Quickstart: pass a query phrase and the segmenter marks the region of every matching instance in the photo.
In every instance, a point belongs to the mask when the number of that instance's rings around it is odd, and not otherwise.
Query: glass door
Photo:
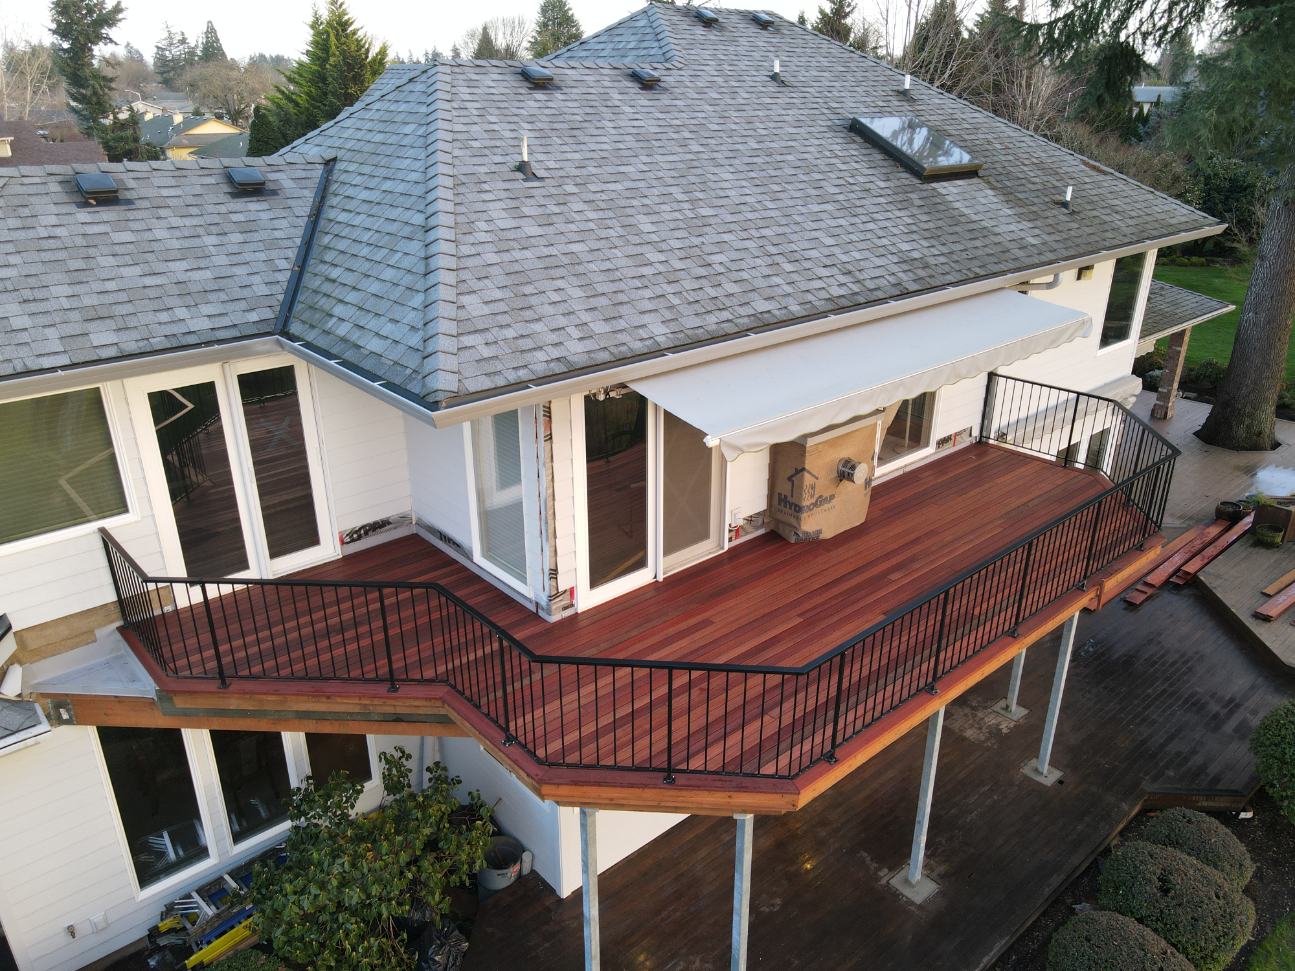
[[[262,364],[191,369],[132,383],[132,407],[169,570],[191,576],[214,577],[280,574],[332,552],[322,498],[320,465],[314,438],[313,409],[303,406],[304,366],[291,362],[268,368]]]
[[[651,491],[654,437],[648,401],[633,391],[617,389],[600,395],[591,394],[573,399],[574,418],[583,435],[584,483],[576,485],[586,526],[581,598],[585,607],[615,596],[652,578],[655,529]]]
[[[709,448],[704,441],[704,433],[671,413],[658,409],[661,415],[661,536],[663,573],[669,573],[720,549],[722,545],[722,457],[718,448]]]

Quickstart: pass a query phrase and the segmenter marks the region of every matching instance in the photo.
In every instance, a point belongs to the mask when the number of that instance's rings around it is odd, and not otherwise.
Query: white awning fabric
[[[632,388],[656,404],[703,431],[709,446],[719,445],[727,459],[873,412],[890,404],[1004,366],[1089,333],[1093,324],[1088,314],[1011,291],[995,291],[628,382]]]

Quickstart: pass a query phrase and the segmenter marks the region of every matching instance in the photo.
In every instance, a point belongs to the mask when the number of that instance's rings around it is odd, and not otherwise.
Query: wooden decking
[[[549,624],[465,566],[416,537],[397,540],[298,574],[297,579],[439,583],[539,655],[577,659],[578,663],[534,662],[419,591],[376,593],[350,588],[250,587],[213,598],[210,623],[199,606],[164,614],[163,661],[177,679],[146,658],[164,691],[197,707],[235,703],[274,692],[278,708],[309,707],[330,698],[382,697],[388,680],[400,682],[400,698],[420,697],[444,706],[552,799],[601,772],[600,782],[633,790],[688,772],[689,786],[763,792],[778,799],[756,811],[792,809],[859,761],[874,753],[933,702],[923,688],[962,691],[1076,609],[1105,601],[1102,591],[1080,595],[1074,588],[1092,546],[1100,563],[1146,520],[1122,502],[1058,535],[1032,558],[1019,553],[978,582],[849,651],[840,664],[803,676],[596,666],[579,659],[805,665],[1100,493],[1108,483],[1100,476],[990,445],[973,445],[876,487],[868,522],[827,542],[795,545],[767,535],[598,608]],[[790,781],[848,737],[856,749],[824,780],[824,762],[794,784]],[[213,682],[212,642],[217,642],[233,691],[221,692]],[[1016,644],[1004,637],[1013,612],[1028,619]],[[1029,574],[1032,594],[1018,601],[1019,577]],[[186,653],[169,656],[164,644],[181,641]],[[503,734],[517,737],[523,745],[500,749]]]
[[[752,968],[972,971],[985,968],[1135,811],[1147,791],[1174,789],[1191,791],[1248,790],[1256,783],[1246,738],[1261,715],[1295,691],[1295,682],[1260,662],[1191,588],[1166,592],[1135,612],[1118,603],[1081,620],[1053,760],[1066,773],[1062,784],[1046,788],[1024,777],[1019,766],[1036,754],[1056,658],[1056,637],[1036,645],[1027,656],[1021,701],[1031,712],[1015,724],[987,710],[1006,693],[1006,670],[984,681],[947,710],[930,827],[927,870],[941,890],[921,907],[911,904],[885,883],[906,860],[913,829],[925,731],[919,726],[814,803],[793,815],[755,820],[749,963]],[[602,967],[700,971],[728,968],[733,874],[733,821],[692,816],[604,873],[600,880]],[[465,966],[470,971],[523,967],[540,971],[581,967],[581,892],[562,900],[534,874],[485,902],[476,922]]]

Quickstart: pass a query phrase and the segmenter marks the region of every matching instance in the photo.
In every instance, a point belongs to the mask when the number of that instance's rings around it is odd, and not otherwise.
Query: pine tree
[[[213,22],[208,20],[197,46],[197,62],[223,61],[228,59]]]
[[[124,46],[122,56],[123,60],[131,61],[142,64],[146,62],[142,53],[135,47],[131,43],[127,42]]]
[[[488,25],[483,25],[471,55],[475,59],[495,59],[499,58],[499,52]]]
[[[583,31],[567,0],[541,0],[534,30],[534,34],[529,47],[531,56],[535,58],[542,58],[580,40],[583,35]]]
[[[50,7],[51,31],[55,39],[52,49],[56,66],[64,81],[69,107],[81,131],[88,136],[97,136],[113,107],[112,86],[113,78],[97,65],[95,50],[101,45],[112,43],[111,32],[119,23],[125,12],[119,1],[109,6],[105,0],[53,0]]]
[[[1188,100],[1200,96],[1198,107],[1184,106],[1184,118],[1194,113],[1200,121],[1183,134],[1188,144],[1224,145],[1272,174],[1276,187],[1271,198],[1229,364],[1212,410],[1197,435],[1210,444],[1237,450],[1267,450],[1275,439],[1275,404],[1280,391],[1295,305],[1295,112],[1295,71],[1291,71],[1290,38],[1295,35],[1295,0],[1240,2],[1221,0],[1177,0],[1148,7],[1144,0],[1065,0],[1048,10],[1047,20],[1023,26],[1044,57],[1079,61],[1094,44],[1126,44],[1136,52],[1162,48],[1177,36],[1217,16],[1223,25],[1219,54],[1201,61],[1201,76]]]
[[[796,22],[799,26],[806,27],[808,26],[808,19],[804,10],[802,10],[797,14]]]
[[[256,155],[270,155],[330,120],[347,107],[353,105],[388,65],[388,51],[385,43],[374,50],[372,40],[359,30],[342,0],[330,0],[324,12],[315,9],[309,22],[310,39],[303,57],[284,73],[284,80],[257,110],[253,118],[249,151]]]
[[[166,87],[174,89],[178,86],[181,76],[197,59],[197,50],[189,43],[185,34],[174,30],[169,24],[164,24],[165,35],[155,43],[153,66],[156,74]]]
[[[857,6],[849,0],[830,0],[827,8],[820,6],[812,26],[813,30],[843,44],[849,44],[853,33],[851,22]]]
[[[147,143],[142,140],[138,113],[131,107],[127,112],[120,113],[103,126],[98,134],[98,140],[109,162],[158,160],[162,158],[162,152],[157,146]]]

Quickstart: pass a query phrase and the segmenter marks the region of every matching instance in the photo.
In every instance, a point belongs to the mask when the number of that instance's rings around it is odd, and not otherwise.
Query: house
[[[193,115],[185,116],[177,112],[158,116],[141,121],[140,128],[143,141],[161,148],[168,159],[180,160],[192,157],[197,150],[224,143],[226,151],[236,147],[238,143],[229,141],[232,136],[241,136],[246,139],[247,132],[224,120],[208,115]],[[234,156],[208,156],[213,157],[238,157]]]
[[[1180,100],[1185,89],[1182,85],[1145,84],[1132,86],[1131,91],[1134,104],[1134,114],[1146,115],[1162,106],[1176,103]]]
[[[1126,409],[1157,249],[1222,231],[1216,220],[776,16],[653,4],[538,64],[458,60],[392,67],[355,106],[272,159],[42,168],[0,175],[0,201],[17,244],[0,255],[11,350],[0,364],[0,423],[11,460],[0,472],[0,606],[16,632],[7,692],[43,710],[52,730],[0,760],[0,920],[22,971],[70,968],[131,945],[169,899],[281,839],[286,787],[339,765],[372,779],[375,753],[402,743],[479,789],[557,895],[585,890],[588,967],[599,966],[597,874],[693,812],[737,817],[735,967],[744,966],[751,837],[756,815],[795,812],[912,728],[928,726],[911,861],[893,885],[917,901],[934,891],[923,858],[945,704],[1060,627],[1064,645],[1031,779],[1056,782],[1051,756],[1078,612],[1114,598],[1154,557],[1176,450]]]
[[[128,116],[132,110],[142,121],[149,121],[156,117],[164,115],[170,116],[178,110],[174,105],[138,99],[123,104],[119,104],[114,111],[114,116],[120,119]],[[183,106],[180,111],[185,114],[190,110],[189,106]]]
[[[106,162],[106,156],[97,142],[84,136],[69,122],[40,123],[27,121],[0,121],[0,168],[36,165]]]
[[[248,157],[249,132],[241,132],[221,137],[194,148],[187,157],[194,158],[225,158],[236,159]]]

